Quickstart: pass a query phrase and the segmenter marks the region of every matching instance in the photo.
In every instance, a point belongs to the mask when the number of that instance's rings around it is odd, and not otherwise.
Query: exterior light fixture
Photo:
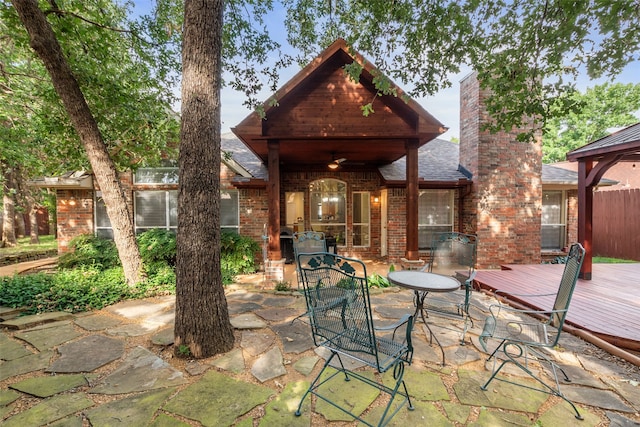
[[[328,168],[334,170],[338,168],[339,166],[340,165],[336,162],[334,161],[328,164]]]

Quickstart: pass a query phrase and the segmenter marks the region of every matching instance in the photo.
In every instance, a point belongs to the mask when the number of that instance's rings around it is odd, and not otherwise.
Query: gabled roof
[[[396,85],[392,84],[398,96],[378,94],[373,83],[374,76],[381,74],[371,63],[348,47],[343,39],[338,39],[276,92],[276,95],[263,104],[264,118],[254,111],[232,130],[265,165],[268,157],[268,141],[279,142],[279,156],[282,169],[326,165],[333,158],[347,158],[373,168],[393,162],[405,155],[405,143],[409,140],[416,140],[422,145],[446,131],[445,127],[414,100],[410,98]],[[364,67],[358,82],[353,82],[345,73],[343,67],[355,61]],[[374,113],[367,117],[362,114],[362,105],[373,103]]]

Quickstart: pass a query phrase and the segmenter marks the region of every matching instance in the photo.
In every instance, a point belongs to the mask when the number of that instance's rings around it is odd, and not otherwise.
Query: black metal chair
[[[331,253],[299,254],[298,259],[314,343],[329,350],[330,354],[323,367],[302,398],[295,415],[301,415],[301,408],[305,398],[310,394],[314,395],[348,414],[366,425],[373,426],[356,414],[352,413],[347,405],[332,400],[332,392],[329,387],[322,387],[337,375],[343,374],[345,381],[356,379],[390,395],[389,401],[377,426],[386,425],[397,412],[408,402],[409,410],[413,408],[404,380],[404,366],[411,363],[413,352],[411,337],[414,316],[406,315],[393,325],[383,328],[376,328],[373,323],[365,265],[361,261],[344,257]],[[377,373],[393,372],[395,385],[391,388],[378,381],[346,368],[342,360],[345,356],[356,360],[367,366],[375,369]],[[327,377],[323,375],[334,359],[338,360],[339,367]],[[398,395],[404,399],[394,410],[390,410]],[[380,331],[386,331],[388,335],[382,336]]]
[[[487,353],[490,338],[501,341],[487,360],[494,358],[494,369],[492,375],[481,388],[486,391],[491,381],[495,379],[539,391],[562,398],[572,406],[578,419],[583,419],[576,407],[560,390],[557,371],[561,372],[566,382],[570,381],[565,371],[556,364],[544,350],[555,347],[558,343],[584,257],[585,250],[579,243],[575,243],[570,248],[557,294],[534,295],[508,294],[517,297],[547,297],[555,295],[555,301],[551,310],[522,310],[499,304],[490,305],[491,316],[486,319],[479,341]],[[534,387],[511,381],[505,377],[497,377],[498,372],[508,363],[512,363],[537,381],[543,388]],[[530,359],[549,366],[555,384],[549,384],[535,374],[529,367]],[[504,355],[504,360],[495,368],[499,354]]]

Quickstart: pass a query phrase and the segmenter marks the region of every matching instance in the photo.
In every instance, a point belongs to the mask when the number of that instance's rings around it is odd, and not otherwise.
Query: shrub
[[[172,231],[164,229],[151,229],[137,236],[137,241],[144,264],[152,264],[158,262],[164,262],[171,266],[175,266],[176,262],[176,235]]]
[[[59,258],[58,263],[58,267],[62,269],[68,269],[83,266],[92,266],[104,270],[121,265],[119,257],[115,243],[111,240],[90,235],[81,235],[71,239],[70,246],[71,252],[66,253]]]
[[[221,237],[221,264],[222,280],[224,284],[233,283],[236,275],[256,272],[254,254],[260,250],[258,243],[246,236],[242,236],[233,232],[222,232]]]

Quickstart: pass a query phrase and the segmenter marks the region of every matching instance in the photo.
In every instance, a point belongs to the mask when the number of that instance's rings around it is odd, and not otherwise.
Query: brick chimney
[[[505,264],[539,264],[541,260],[542,155],[540,138],[535,142],[517,142],[518,130],[493,134],[481,129],[482,125],[488,122],[489,118],[484,102],[490,92],[480,88],[475,72],[462,80],[460,90],[460,164],[473,175],[473,187],[465,206],[464,222],[474,228],[478,237],[477,268],[497,268]]]

